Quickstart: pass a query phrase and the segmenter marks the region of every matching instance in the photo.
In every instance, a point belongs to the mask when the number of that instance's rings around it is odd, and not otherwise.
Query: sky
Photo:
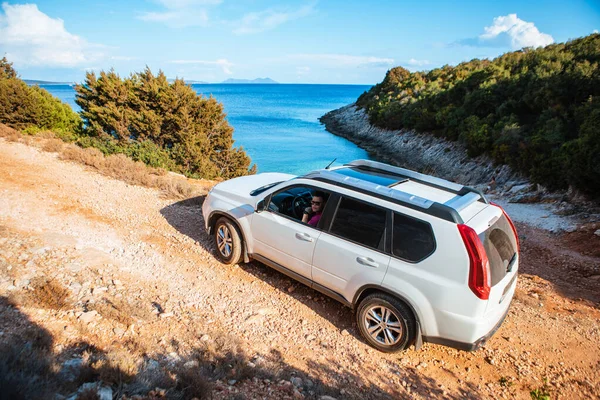
[[[600,30],[600,0],[504,1],[400,1],[331,0],[291,1],[244,0],[134,0],[130,1],[54,0],[40,0],[32,2],[3,2],[0,8],[0,54],[12,62],[22,78],[81,83],[87,70],[97,72],[114,68],[122,77],[150,66],[152,71],[163,70],[168,77],[219,83],[228,78],[240,79],[269,78],[284,83],[373,84],[380,82],[391,67],[402,66],[412,71],[428,70],[448,64],[452,65],[475,58],[490,58],[525,47],[536,47],[585,36]]]

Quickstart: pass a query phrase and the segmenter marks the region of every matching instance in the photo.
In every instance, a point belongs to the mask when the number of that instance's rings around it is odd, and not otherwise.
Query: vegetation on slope
[[[233,147],[233,129],[228,123],[221,104],[213,98],[203,98],[181,80],[169,83],[162,71],[155,77],[149,69],[122,79],[113,71],[101,72],[98,77],[93,73],[87,73],[85,83],[76,86],[77,96],[76,102],[82,109],[79,116],[69,106],[37,86],[29,86],[19,78],[11,63],[3,57],[0,61],[0,122],[19,130],[33,134],[43,131],[51,131],[65,141],[74,142],[83,148],[94,147],[106,155],[121,154],[152,167],[176,171],[195,178],[228,178],[255,173],[255,167],[250,168],[250,159],[242,149]]]
[[[410,129],[465,143],[471,157],[486,153],[499,163],[507,164],[552,189],[574,187],[593,196],[600,196],[600,37],[599,33],[582,38],[537,49],[528,48],[505,54],[493,60],[472,60],[453,67],[447,66],[429,71],[412,73],[401,67],[390,69],[383,81],[359,97],[357,105],[365,109],[374,125],[390,129]]]
[[[81,119],[69,106],[37,86],[29,86],[16,76],[18,75],[4,56],[0,61],[0,121],[16,129],[32,132],[39,130],[51,130],[67,138],[72,138],[75,133],[79,132],[81,125]]]

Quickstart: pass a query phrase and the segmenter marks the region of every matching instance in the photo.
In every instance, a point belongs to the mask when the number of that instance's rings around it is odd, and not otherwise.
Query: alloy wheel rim
[[[217,231],[217,246],[220,253],[225,257],[229,257],[232,252],[232,238],[229,229],[225,225],[221,225]]]
[[[402,337],[403,329],[398,316],[393,310],[381,305],[370,307],[364,316],[364,323],[366,330],[371,338],[381,345],[392,346],[398,343]]]

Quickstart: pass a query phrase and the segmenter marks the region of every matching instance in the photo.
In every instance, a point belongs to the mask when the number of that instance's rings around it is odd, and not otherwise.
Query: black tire
[[[368,344],[377,349],[383,352],[394,352],[406,349],[412,345],[415,339],[416,327],[416,321],[411,309],[404,303],[393,296],[383,293],[375,293],[364,298],[359,305],[356,314],[356,321],[359,331]],[[387,322],[382,327],[381,320],[387,318]],[[384,310],[388,311],[384,318]]]
[[[213,238],[217,258],[223,263],[227,265],[234,265],[239,263],[241,259],[243,247],[243,242],[237,226],[229,219],[225,217],[220,217],[214,225]]]

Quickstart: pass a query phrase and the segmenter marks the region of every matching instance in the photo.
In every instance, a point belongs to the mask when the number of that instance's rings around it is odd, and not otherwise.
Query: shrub
[[[52,130],[70,139],[81,127],[81,118],[66,104],[55,98],[45,90],[35,86],[30,87],[26,83],[19,79],[11,64],[4,56],[0,61],[0,121],[13,128],[27,130],[32,133],[38,130]]]
[[[122,153],[152,166],[167,168],[195,177],[213,178],[220,177],[227,178],[254,173],[255,167],[250,168],[250,159],[242,149],[233,147],[233,129],[226,120],[222,105],[213,98],[205,98],[196,94],[192,88],[179,79],[171,84],[161,71],[155,76],[147,67],[143,72],[133,74],[128,78],[121,78],[112,70],[107,72],[103,71],[97,76],[93,73],[87,73],[85,83],[76,86],[77,95],[76,102],[82,109],[81,114],[85,122],[84,133],[88,138],[77,141],[83,145],[99,146],[105,154]]]

